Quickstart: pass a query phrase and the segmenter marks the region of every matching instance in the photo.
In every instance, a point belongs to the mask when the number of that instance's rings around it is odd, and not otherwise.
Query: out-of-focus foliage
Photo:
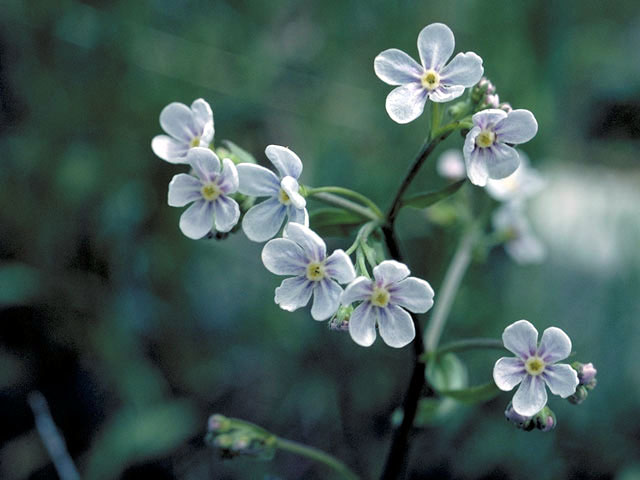
[[[478,52],[502,100],[535,112],[541,131],[524,149],[547,177],[549,186],[533,204],[534,225],[549,247],[549,259],[543,266],[519,268],[498,248],[468,272],[444,337],[499,336],[505,326],[524,317],[541,329],[556,324],[572,337],[577,360],[595,362],[599,386],[580,407],[552,398],[559,425],[553,433],[521,432],[503,419],[510,396],[504,393],[483,406],[459,406],[445,421],[415,437],[409,473],[424,478],[634,478],[640,465],[639,416],[640,273],[639,168],[640,103],[640,7],[632,0],[604,4],[596,1],[395,2],[177,1],[5,1],[0,6],[0,478],[56,478],[35,431],[25,396],[34,389],[42,391],[80,469],[87,479],[112,478],[329,478],[323,468],[280,452],[274,462],[220,461],[203,445],[206,420],[212,411],[247,419],[281,435],[333,452],[368,479],[379,472],[391,434],[391,418],[409,378],[410,349],[392,350],[380,342],[367,350],[312,319],[306,311],[283,313],[272,301],[279,280],[262,268],[259,246],[236,233],[223,241],[190,241],[178,230],[179,211],[166,206],[167,183],[181,168],[154,158],[149,140],[160,131],[157,115],[166,103],[205,97],[214,109],[217,145],[226,137],[264,162],[263,147],[271,143],[291,146],[304,161],[303,181],[310,185],[337,184],[359,190],[386,206],[426,131],[427,115],[404,127],[393,123],[383,108],[388,89],[373,73],[373,57],[385,48],[398,47],[413,54],[420,28],[437,20],[448,24],[456,34],[457,50]],[[414,274],[428,279],[437,293],[459,234],[433,225],[423,211],[406,209],[398,224]],[[496,353],[464,354],[471,386],[488,381]],[[442,188],[431,161],[418,180],[415,192]],[[462,138],[449,138],[441,150],[462,145]],[[349,245],[336,238],[330,247]]]

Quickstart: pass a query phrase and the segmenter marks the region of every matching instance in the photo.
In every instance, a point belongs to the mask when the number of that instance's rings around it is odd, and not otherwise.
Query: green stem
[[[307,189],[307,195],[314,195],[320,193],[331,193],[348,197],[350,197],[360,202],[370,208],[379,218],[385,217],[379,207],[371,200],[367,197],[359,193],[349,189],[341,187],[329,186],[325,187],[311,188]]]
[[[358,232],[356,237],[353,243],[345,252],[347,255],[351,255],[356,249],[359,246],[363,243],[366,242],[370,234],[380,225],[380,221],[371,221],[366,223],[362,226]]]
[[[368,208],[346,199],[328,192],[312,193],[312,197],[324,203],[342,208],[353,212],[367,219],[376,221],[382,218],[375,213],[375,212]]]
[[[471,339],[463,339],[450,342],[437,349],[436,354],[439,356],[448,353],[459,352],[476,349],[499,349],[501,350],[505,348],[501,340],[488,338],[475,338]]]
[[[451,262],[446,272],[442,287],[438,296],[438,300],[435,304],[431,320],[425,330],[424,337],[425,348],[426,352],[430,352],[436,349],[457,292],[463,277],[471,261],[472,251],[481,229],[476,222],[469,229],[462,238]]]
[[[440,108],[439,103],[431,102],[430,107],[431,105],[431,123],[430,127],[431,139],[435,138],[437,130],[439,126],[440,122]]]
[[[277,447],[282,450],[288,451],[295,454],[305,457],[323,464],[340,474],[342,478],[349,480],[359,480],[359,477],[353,472],[343,463],[339,460],[325,452],[316,448],[307,446],[297,442],[277,437]]]

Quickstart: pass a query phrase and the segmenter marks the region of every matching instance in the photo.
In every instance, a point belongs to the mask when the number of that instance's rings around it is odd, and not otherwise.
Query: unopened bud
[[[574,394],[568,397],[567,398],[569,402],[575,405],[579,405],[587,398],[588,394],[588,390],[586,386],[582,385],[578,385]]]
[[[486,96],[485,100],[485,104],[490,108],[499,108],[500,104],[499,97],[497,94],[490,94]]]
[[[218,414],[214,414],[209,417],[207,427],[209,431],[219,433],[223,433],[227,431],[230,427],[231,421],[222,415]]]
[[[515,424],[519,428],[524,428],[525,424],[530,421],[531,417],[521,415],[514,410],[511,401],[507,407],[504,413],[506,419],[510,422]]]
[[[500,104],[499,108],[507,113],[509,113],[513,110],[512,106],[508,103],[505,102],[505,103]]]
[[[550,431],[554,429],[556,425],[556,418],[554,412],[546,405],[542,410],[535,415],[532,419],[534,423],[536,428],[544,432]]]
[[[340,306],[337,312],[331,319],[328,325],[331,330],[340,331],[348,331],[348,326],[351,315],[354,309],[352,305],[345,306]]]
[[[572,367],[577,371],[579,382],[579,384],[584,386],[590,389],[594,388],[596,384],[596,380],[597,370],[592,363],[582,364],[578,362],[573,362]]]

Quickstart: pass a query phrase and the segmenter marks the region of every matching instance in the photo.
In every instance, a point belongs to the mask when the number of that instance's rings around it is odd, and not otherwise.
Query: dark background
[[[214,109],[217,142],[229,138],[263,161],[266,144],[289,145],[304,161],[303,183],[314,185],[341,185],[364,192],[385,207],[427,131],[427,115],[404,127],[391,122],[383,107],[389,88],[373,74],[373,57],[385,48],[398,47],[417,58],[416,37],[422,27],[437,20],[448,24],[456,34],[457,50],[478,52],[503,101],[534,111],[541,129],[523,149],[547,178],[548,188],[531,205],[532,222],[550,250],[545,264],[520,268],[499,249],[471,267],[455,304],[444,338],[499,336],[506,325],[525,317],[541,330],[555,324],[571,335],[578,360],[595,362],[600,385],[579,408],[550,396],[559,424],[553,433],[518,431],[501,415],[510,393],[477,407],[461,407],[414,439],[409,472],[412,478],[599,479],[640,479],[640,355],[640,206],[640,9],[636,1],[320,1],[316,2],[256,1],[5,1],[0,3],[0,477],[8,480],[57,478],[36,432],[26,398],[33,389],[43,392],[83,478],[200,478],[311,479],[332,478],[325,468],[281,452],[273,462],[221,461],[202,443],[207,416],[214,411],[251,420],[276,433],[330,451],[368,479],[379,473],[391,434],[390,416],[400,400],[410,374],[411,349],[389,349],[380,340],[368,350],[310,318],[307,310],[289,314],[273,305],[273,290],[280,280],[266,271],[259,260],[260,246],[237,234],[224,241],[190,241],[178,229],[179,210],[166,206],[167,183],[184,168],[163,162],[151,153],[150,138],[161,132],[157,117],[166,103],[205,97]],[[433,226],[422,213],[402,213],[398,227],[414,273],[438,289],[459,234]],[[468,357],[472,382],[488,381],[496,352]],[[420,175],[416,189],[441,186],[431,163]],[[454,135],[446,146],[460,147],[463,140]],[[334,239],[329,247],[348,246],[348,240]]]

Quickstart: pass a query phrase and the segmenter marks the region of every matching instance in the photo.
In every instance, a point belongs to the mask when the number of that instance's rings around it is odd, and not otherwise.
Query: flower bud
[[[222,415],[218,414],[214,414],[209,417],[207,427],[208,431],[218,433],[223,433],[229,430],[231,425],[231,421]]]
[[[519,414],[514,410],[511,401],[507,407],[504,413],[506,419],[510,422],[515,424],[519,428],[524,429],[525,425],[530,422],[531,417],[527,417]]]
[[[519,428],[525,431],[529,431],[536,429],[546,432],[555,428],[556,424],[556,418],[554,413],[547,405],[539,412],[531,417],[527,417],[519,414],[513,409],[511,401],[505,411],[505,418]]]
[[[229,418],[216,414],[209,418],[207,427],[208,431],[207,435],[205,439],[208,444],[217,450],[221,458],[232,458],[242,455],[267,460],[272,458],[275,453],[277,444],[277,437],[258,426],[242,420]]]
[[[592,363],[582,364],[578,362],[574,362],[572,366],[577,372],[579,381],[579,385],[583,385],[589,389],[593,389],[596,385],[596,378],[597,370]]]
[[[578,385],[575,393],[567,398],[569,402],[575,405],[579,405],[586,399],[588,395],[588,391],[586,386],[582,385]]]
[[[544,432],[550,431],[554,429],[557,423],[555,413],[547,406],[546,406],[532,418],[534,424],[536,428]]]
[[[511,105],[509,103],[505,102],[505,103],[500,104],[499,108],[507,113],[510,113],[513,109]]]
[[[346,305],[348,306],[341,305],[335,315],[331,319],[328,325],[330,330],[339,331],[348,331],[348,325],[350,317],[354,309],[352,305]]]

